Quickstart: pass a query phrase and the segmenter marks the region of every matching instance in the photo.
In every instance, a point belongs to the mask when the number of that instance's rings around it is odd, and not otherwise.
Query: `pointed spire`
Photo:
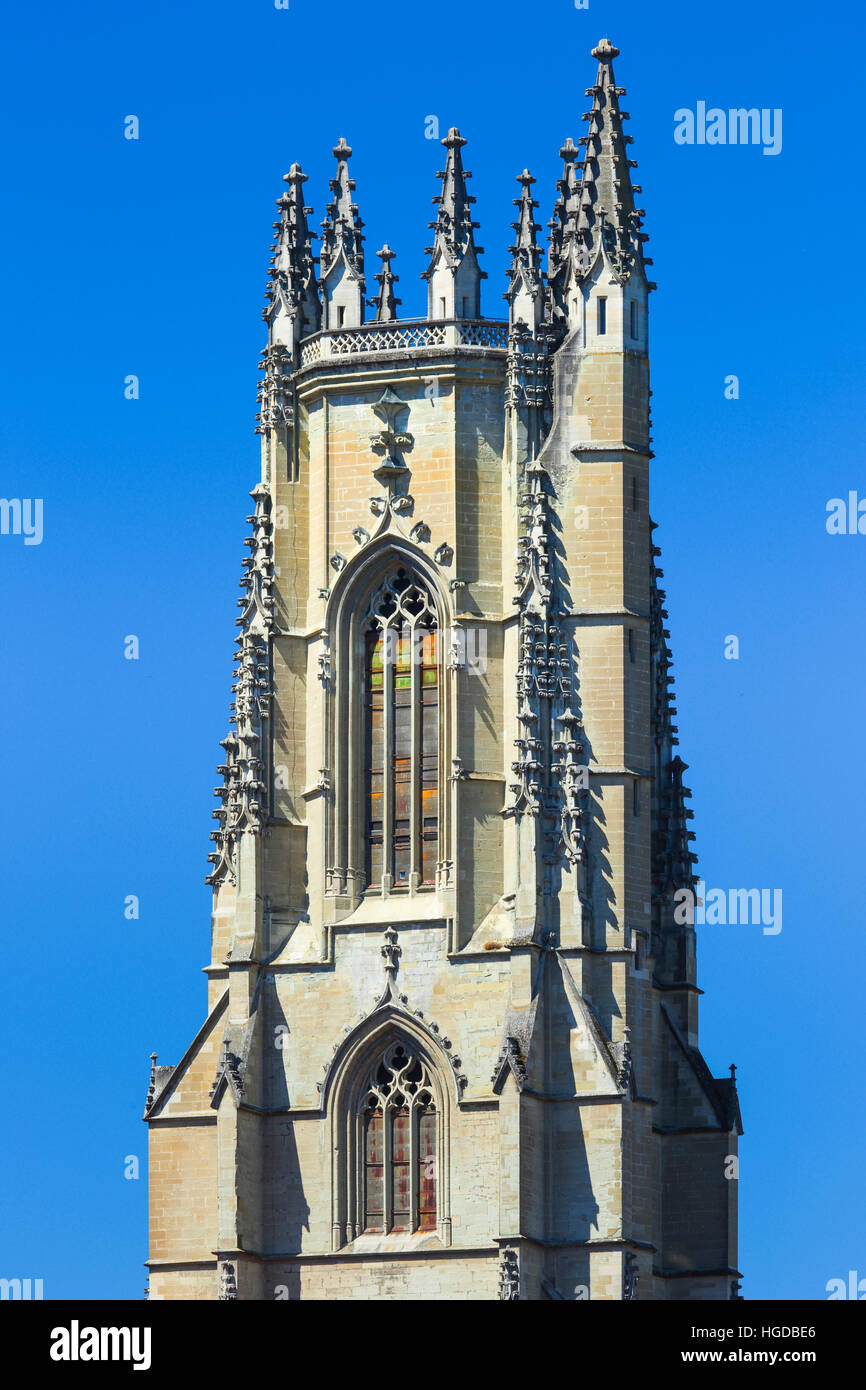
[[[308,179],[296,162],[282,178],[290,187],[276,202],[281,218],[273,224],[276,235],[272,248],[265,308],[262,315],[269,325],[269,343],[284,345],[292,349],[300,338],[318,330],[319,324],[319,303],[312,243],[317,234],[311,232],[307,220],[313,209],[304,205],[303,185]]]
[[[534,220],[534,211],[539,205],[529,192],[536,179],[525,168],[516,180],[521,184],[521,196],[513,201],[518,210],[518,220],[510,224],[516,233],[515,243],[508,248],[513,260],[509,270],[509,286],[503,297],[509,302],[511,324],[522,322],[534,329],[543,317],[544,299],[543,279],[541,269],[541,253],[536,234],[542,229]]]
[[[592,98],[592,108],[583,117],[589,128],[577,143],[585,147],[579,172],[577,166],[580,153],[569,137],[560,152],[565,163],[552,218],[548,270],[553,311],[559,317],[567,313],[567,289],[573,279],[581,281],[591,268],[602,244],[614,269],[622,280],[645,264],[641,245],[648,239],[641,229],[643,210],[635,206],[634,195],[641,192],[640,186],[632,184],[630,171],[637,163],[628,157],[627,148],[633,138],[623,133],[623,122],[629,119],[628,113],[620,110],[619,99],[626,91],[615,84],[613,61],[620,51],[605,38],[591,52],[598,61],[596,81],[585,93]]]
[[[376,296],[366,302],[377,311],[375,317],[377,322],[391,322],[397,318],[396,308],[403,302],[394,296],[393,288],[400,278],[391,272],[390,264],[395,255],[386,242],[376,254],[382,261],[382,270],[373,277],[380,287]]]
[[[362,221],[358,214],[358,206],[352,199],[356,184],[349,176],[347,163],[353,151],[342,135],[333,150],[337,163],[336,177],[329,181],[333,200],[327,205],[323,229],[321,264],[321,280],[324,314],[324,327],[328,329],[357,326],[364,322],[365,289]]]
[[[435,231],[433,245],[425,249],[431,258],[428,268],[422,275],[428,282],[428,319],[472,318],[480,318],[480,281],[487,276],[478,266],[478,257],[484,250],[474,244],[474,230],[480,225],[471,218],[471,206],[476,200],[466,191],[466,181],[472,175],[463,168],[461,149],[467,142],[456,128],[451,128],[442,143],[448,150],[445,169],[436,174],[442,181],[442,190],[432,201],[438,208],[436,220],[428,225]]]

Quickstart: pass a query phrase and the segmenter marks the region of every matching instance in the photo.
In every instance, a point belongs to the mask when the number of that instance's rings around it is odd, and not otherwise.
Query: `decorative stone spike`
[[[337,174],[330,182],[332,200],[327,206],[325,219],[322,224],[323,232],[320,265],[320,279],[325,329],[333,330],[342,327],[356,327],[364,322],[365,288],[362,222],[352,195],[355,190],[355,181],[349,177],[348,163],[352,150],[342,136],[332,151],[337,162]]]
[[[298,164],[293,164],[283,179],[290,187],[277,201],[281,219],[275,225],[277,236],[270,265],[265,307],[263,316],[269,327],[269,345],[280,345],[293,355],[302,336],[316,331],[321,323],[312,241],[316,235],[310,231],[307,219],[312,210],[304,205],[303,184],[308,180]]]
[[[391,272],[390,264],[395,255],[386,242],[376,254],[382,261],[382,271],[374,276],[380,287],[376,297],[367,301],[376,311],[375,317],[377,322],[390,322],[396,320],[397,316],[396,308],[403,302],[394,296],[393,288],[400,278]]]
[[[479,224],[472,220],[470,205],[476,200],[466,191],[466,182],[472,175],[463,168],[461,150],[466,141],[456,128],[451,128],[441,143],[447,148],[446,167],[436,176],[442,179],[442,191],[431,200],[438,209],[436,220],[428,225],[434,230],[433,245],[428,249],[431,259],[427,269],[421,276],[428,281],[428,319],[475,319],[480,317],[480,283],[487,275],[479,269],[478,257],[484,251],[474,243],[474,231]]]

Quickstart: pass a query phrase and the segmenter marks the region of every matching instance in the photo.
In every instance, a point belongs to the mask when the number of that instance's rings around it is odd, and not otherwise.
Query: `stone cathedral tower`
[[[426,270],[428,316],[401,320],[388,245],[370,298],[349,145],[340,139],[317,258],[301,168],[293,164],[277,206],[260,389],[261,481],[254,489],[239,605],[232,730],[225,740],[212,860],[213,911],[208,1016],[177,1066],[153,1066],[146,1111],[151,1151],[150,1297],[169,1299],[726,1299],[736,1296],[736,1182],[729,1179],[740,1126],[734,1079],[713,1077],[699,1051],[694,927],[679,922],[673,894],[696,883],[672,696],[666,617],[649,511],[648,260],[609,41],[600,42],[585,136],[565,141],[544,266],[531,174],[521,172],[503,319],[481,318],[481,258],[459,131],[448,131]]]

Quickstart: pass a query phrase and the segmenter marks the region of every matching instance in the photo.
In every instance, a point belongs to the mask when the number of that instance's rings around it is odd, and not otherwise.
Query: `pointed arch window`
[[[412,1233],[437,1230],[437,1115],[431,1079],[423,1062],[399,1041],[386,1049],[369,1073],[360,1112],[361,1140],[358,1149],[362,1157],[361,1190],[364,1234]]]
[[[427,588],[408,570],[402,567],[391,574],[372,597],[364,632],[364,799],[365,876],[367,889],[386,892],[434,886],[439,855],[440,777],[439,723],[440,719],[440,640],[435,608]]]

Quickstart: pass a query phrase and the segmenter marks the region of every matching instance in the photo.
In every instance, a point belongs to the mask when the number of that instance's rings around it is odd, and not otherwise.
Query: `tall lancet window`
[[[388,892],[435,885],[439,835],[439,743],[440,641],[432,598],[416,576],[401,568],[392,573],[373,597],[365,630],[364,704],[365,820],[365,875],[368,889]]]
[[[430,1079],[424,1065],[399,1042],[391,1045],[372,1069],[361,1108],[363,1165],[362,1182],[363,1229],[365,1234],[398,1232],[435,1231],[437,1216],[437,1116]]]

